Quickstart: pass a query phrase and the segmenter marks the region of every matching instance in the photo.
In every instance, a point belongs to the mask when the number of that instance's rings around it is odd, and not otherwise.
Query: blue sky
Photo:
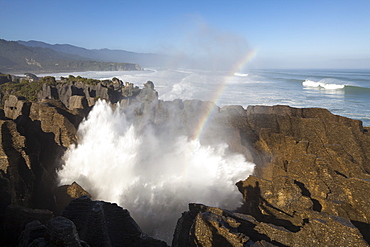
[[[193,56],[206,56],[232,59],[233,54],[244,54],[247,50],[256,52],[247,65],[252,68],[370,68],[370,0],[342,0],[262,1],[251,0],[219,1],[165,1],[161,0],[153,1],[142,0],[128,1],[108,0],[104,1],[92,0],[47,0],[0,0],[0,6],[3,11],[0,23],[0,38],[8,40],[38,40],[53,44],[70,44],[91,49],[120,49],[138,52],[169,52],[173,54],[185,54]]]

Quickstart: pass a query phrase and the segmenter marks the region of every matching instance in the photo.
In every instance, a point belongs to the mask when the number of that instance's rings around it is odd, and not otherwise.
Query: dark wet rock
[[[24,229],[27,224],[31,222],[36,220],[44,224],[48,221],[53,217],[53,213],[49,210],[33,209],[17,205],[9,205],[6,209],[5,213],[3,230],[4,238],[5,238],[4,243],[9,246],[16,246],[18,242],[20,234]]]
[[[64,217],[58,216],[49,221],[47,224],[47,233],[48,239],[51,245],[52,244],[58,246],[75,246],[77,247],[82,246],[77,232],[76,227],[72,221]]]
[[[84,241],[80,240],[77,232],[76,227],[72,221],[64,217],[58,216],[57,217],[50,219],[47,223],[43,224],[36,220],[31,222],[26,225],[24,230],[21,235],[18,246],[26,247],[29,246],[71,246],[75,247],[88,246]]]
[[[166,242],[154,239],[143,233],[138,225],[131,217],[128,211],[120,207],[116,204],[109,203],[101,201],[92,201],[88,196],[84,196],[72,201],[66,208],[62,214],[65,217],[73,221],[76,226],[80,238],[85,241],[91,246],[167,246]]]
[[[0,109],[0,120],[5,120],[6,119],[4,110],[2,109]]]
[[[26,225],[20,237],[19,243],[18,245],[19,247],[38,246],[47,246],[46,240],[45,239],[46,233],[46,229],[45,225],[41,224],[38,220],[34,220]]]

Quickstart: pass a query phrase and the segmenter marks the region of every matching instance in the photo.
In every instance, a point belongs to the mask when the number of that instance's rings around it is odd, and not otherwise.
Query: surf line
[[[200,139],[209,121],[213,116],[219,108],[217,107],[218,103],[228,84],[230,79],[234,76],[235,73],[241,70],[255,57],[257,53],[257,49],[252,49],[245,54],[232,68],[219,86],[214,91],[211,96],[211,100],[206,106],[202,114],[193,134],[192,137],[193,140]]]

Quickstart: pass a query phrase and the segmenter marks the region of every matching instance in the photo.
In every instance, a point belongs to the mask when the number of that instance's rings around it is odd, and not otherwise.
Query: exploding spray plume
[[[177,219],[188,209],[188,203],[193,202],[230,209],[234,209],[242,204],[242,196],[234,185],[237,181],[245,179],[253,172],[254,164],[247,162],[244,155],[232,153],[224,140],[220,141],[222,127],[218,126],[215,133],[209,133],[209,124],[218,111],[214,104],[205,104],[201,107],[195,100],[192,112],[196,112],[200,115],[196,117],[186,114],[187,118],[177,115],[179,109],[175,109],[163,119],[157,119],[161,126],[151,124],[154,114],[143,114],[138,121],[129,111],[113,110],[107,103],[99,101],[94,107],[89,116],[79,127],[80,140],[78,146],[71,147],[65,154],[65,165],[59,173],[61,184],[69,184],[75,181],[92,194],[94,198],[117,203],[128,210],[144,231],[154,237],[170,242]],[[217,30],[201,24],[197,31],[187,39],[186,46],[180,60],[182,66],[215,71],[221,70],[231,72],[221,78],[214,76],[208,82],[209,74],[197,73],[186,71],[171,71],[176,76],[185,76],[178,83],[172,84],[172,90],[162,95],[163,99],[169,100],[194,98],[196,92],[205,89],[194,87],[194,81],[204,84],[206,88],[211,86],[207,100],[217,103],[230,81],[235,77],[234,73],[243,71],[244,67],[255,55],[256,51],[250,48],[244,38]],[[166,103],[160,105],[177,105],[173,102]],[[130,80],[135,78],[125,78]]]
[[[176,223],[182,212],[187,210],[188,203],[193,202],[230,209],[234,209],[241,205],[242,197],[235,185],[238,180],[246,179],[253,171],[255,165],[246,161],[243,155],[230,152],[227,144],[223,143],[212,145],[202,145],[198,139],[192,139],[183,135],[158,131],[150,124],[143,125],[133,124],[129,116],[118,107],[114,111],[106,101],[98,101],[90,113],[87,119],[81,123],[78,131],[79,137],[79,144],[68,149],[64,157],[66,165],[58,172],[61,184],[69,184],[75,181],[92,194],[95,199],[114,202],[127,209],[146,233],[169,242],[172,236]]]

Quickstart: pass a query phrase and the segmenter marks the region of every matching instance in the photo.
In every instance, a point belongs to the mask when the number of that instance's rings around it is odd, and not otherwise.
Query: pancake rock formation
[[[313,108],[294,108],[287,106],[250,106],[245,109],[240,106],[228,106],[220,108],[211,102],[188,100],[160,101],[152,82],[147,82],[142,90],[129,85],[125,88],[116,86],[67,84],[57,86],[43,85],[38,102],[30,102],[19,96],[8,95],[0,112],[0,158],[0,245],[8,246],[168,246],[165,242],[152,238],[143,232],[128,211],[114,204],[92,199],[90,193],[76,183],[59,187],[55,172],[62,166],[61,158],[69,145],[78,143],[77,127],[90,110],[98,96],[116,104],[111,107],[120,107],[136,123],[149,122],[160,130],[170,135],[174,128],[188,136],[200,139],[204,142],[226,141],[231,150],[243,154],[247,160],[256,164],[254,174],[235,183],[244,200],[243,205],[233,211],[192,202],[189,202],[189,210],[178,216],[179,220],[173,232],[172,246],[370,246],[370,199],[367,195],[370,191],[370,128],[361,126],[363,122],[331,114],[327,109]],[[211,112],[212,116],[206,128],[200,134],[198,127],[203,115]],[[178,126],[168,125],[169,119],[177,120]]]
[[[369,175],[370,139],[369,128],[363,128],[362,122],[334,115],[324,109],[313,108],[309,109],[299,109],[286,106],[249,106],[244,117],[239,115],[234,118],[232,125],[239,129],[242,136],[251,142],[256,166],[255,175],[236,183],[244,198],[244,205],[234,213],[201,205],[189,204],[189,211],[183,214],[178,223],[172,246],[320,246],[367,246],[370,241],[369,212],[370,201],[366,194],[370,191]]]

